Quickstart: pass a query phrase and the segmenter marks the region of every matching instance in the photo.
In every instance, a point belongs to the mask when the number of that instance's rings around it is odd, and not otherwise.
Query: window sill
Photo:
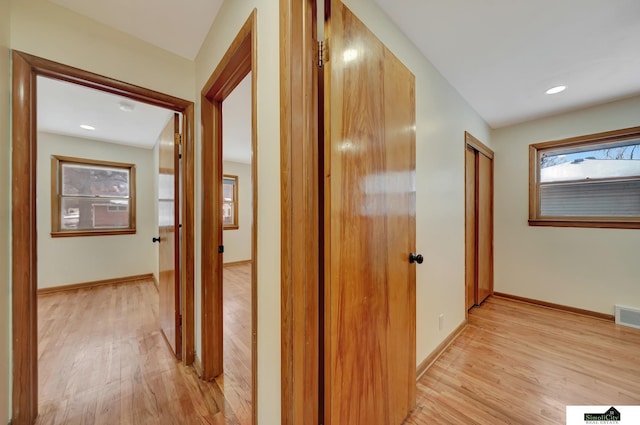
[[[563,227],[595,228],[606,228],[629,229],[640,229],[640,221],[618,221],[604,220],[600,221],[590,220],[569,220],[547,219],[528,219],[529,226]]]
[[[93,230],[71,231],[65,231],[51,232],[51,238],[70,237],[98,236],[126,235],[136,234],[136,229],[119,229],[115,230]]]

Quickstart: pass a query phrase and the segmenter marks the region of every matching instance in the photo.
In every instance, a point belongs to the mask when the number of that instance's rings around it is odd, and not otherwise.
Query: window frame
[[[540,212],[540,161],[543,153],[560,149],[571,149],[591,146],[596,147],[600,145],[626,141],[640,138],[640,126],[552,141],[533,144],[529,145],[529,216],[528,225],[534,226],[601,228],[640,229],[640,216],[634,217],[624,217],[606,216],[602,217],[580,216],[542,216]],[[597,182],[610,180],[639,180],[640,176],[636,177],[598,179]]]
[[[232,203],[234,204],[233,219],[233,224],[224,224],[224,211],[222,214],[223,226],[223,230],[235,230],[239,229],[238,214],[239,207],[238,192],[239,192],[238,185],[238,176],[234,175],[224,174],[222,182],[223,186],[223,190],[221,191],[222,197],[222,208],[227,203],[224,198],[224,190],[225,180],[233,180],[233,188],[232,193],[233,199]]]
[[[136,168],[135,164],[90,159],[56,155],[51,155],[51,238],[66,237],[103,236],[114,235],[123,235],[136,234]],[[71,164],[92,167],[105,167],[121,169],[125,170],[129,172],[129,203],[128,207],[129,213],[129,227],[125,228],[119,227],[103,227],[92,229],[83,229],[79,230],[67,229],[62,229],[61,203],[63,198],[62,193],[62,169],[64,164]],[[108,199],[98,197],[95,199]]]

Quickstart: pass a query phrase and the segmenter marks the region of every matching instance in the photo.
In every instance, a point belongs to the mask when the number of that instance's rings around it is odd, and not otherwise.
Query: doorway
[[[465,131],[465,303],[467,311],[475,305],[480,305],[487,297],[493,293],[493,159],[494,155],[493,151],[469,133]]]
[[[228,276],[241,274],[228,269],[225,273],[224,257],[226,249],[225,245],[232,235],[222,236],[227,232],[250,229],[249,269],[246,274],[250,281],[250,379],[250,423],[256,424],[257,386],[257,264],[258,260],[257,243],[257,154],[256,57],[256,11],[254,10],[240,30],[211,76],[201,91],[203,132],[202,137],[202,182],[203,191],[202,212],[202,353],[196,364],[202,379],[224,382],[223,392],[227,398],[227,380],[222,381],[225,371],[225,298],[225,286]],[[223,159],[224,143],[223,105],[237,87],[242,86],[244,80],[251,99],[244,99],[250,106],[250,121],[246,124],[250,129],[250,149],[249,180],[242,186],[241,173],[226,172]],[[250,186],[250,206],[234,203],[233,192]],[[242,208],[248,208],[251,213],[250,222],[243,225],[241,219]]]
[[[69,82],[121,96],[133,100],[169,109],[183,114],[185,134],[184,139],[185,173],[183,188],[186,195],[183,207],[183,227],[185,246],[181,259],[182,281],[186,318],[193,309],[193,253],[191,248],[193,239],[193,148],[193,103],[126,83],[19,52],[13,51],[12,141],[12,230],[13,356],[14,360],[13,411],[14,424],[31,424],[38,414],[38,347],[37,290],[38,286],[37,263],[36,187],[37,147],[36,117],[37,97],[36,81],[38,76]],[[193,354],[193,319],[183,322],[184,338],[181,349],[185,363],[189,364]]]

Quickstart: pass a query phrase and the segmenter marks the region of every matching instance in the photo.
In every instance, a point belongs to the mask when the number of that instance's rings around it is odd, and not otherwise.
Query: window
[[[239,229],[238,220],[238,177],[231,175],[223,175],[223,229]]]
[[[58,156],[52,156],[52,237],[83,236],[121,234],[135,234],[135,165]]]
[[[530,225],[582,227],[640,228],[640,127],[530,145]]]

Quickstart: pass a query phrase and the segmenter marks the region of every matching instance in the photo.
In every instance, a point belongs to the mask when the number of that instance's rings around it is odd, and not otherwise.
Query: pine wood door
[[[493,293],[493,159],[494,155],[492,150],[467,132],[465,138],[465,281],[465,294],[467,310],[474,306],[482,303],[487,297]]]
[[[166,339],[177,358],[181,358],[180,279],[180,256],[179,209],[179,148],[177,142],[179,138],[179,115],[175,113],[163,130],[160,137],[159,160],[158,199],[159,247],[159,313],[160,327]]]
[[[332,0],[326,26],[330,57],[324,69],[325,226],[324,333],[324,424],[329,425],[399,425],[415,404],[416,369],[415,324],[415,264],[409,264],[409,256],[415,249],[415,77],[340,1]]]
[[[466,264],[465,268],[466,308],[468,310],[474,306],[476,302],[477,280],[477,239],[476,235],[477,231],[476,220],[477,213],[476,178],[476,151],[467,145],[465,153],[465,242],[465,258]]]
[[[477,180],[476,184],[477,190],[477,281],[476,304],[482,303],[493,291],[493,165],[492,160],[480,152],[477,152]]]

